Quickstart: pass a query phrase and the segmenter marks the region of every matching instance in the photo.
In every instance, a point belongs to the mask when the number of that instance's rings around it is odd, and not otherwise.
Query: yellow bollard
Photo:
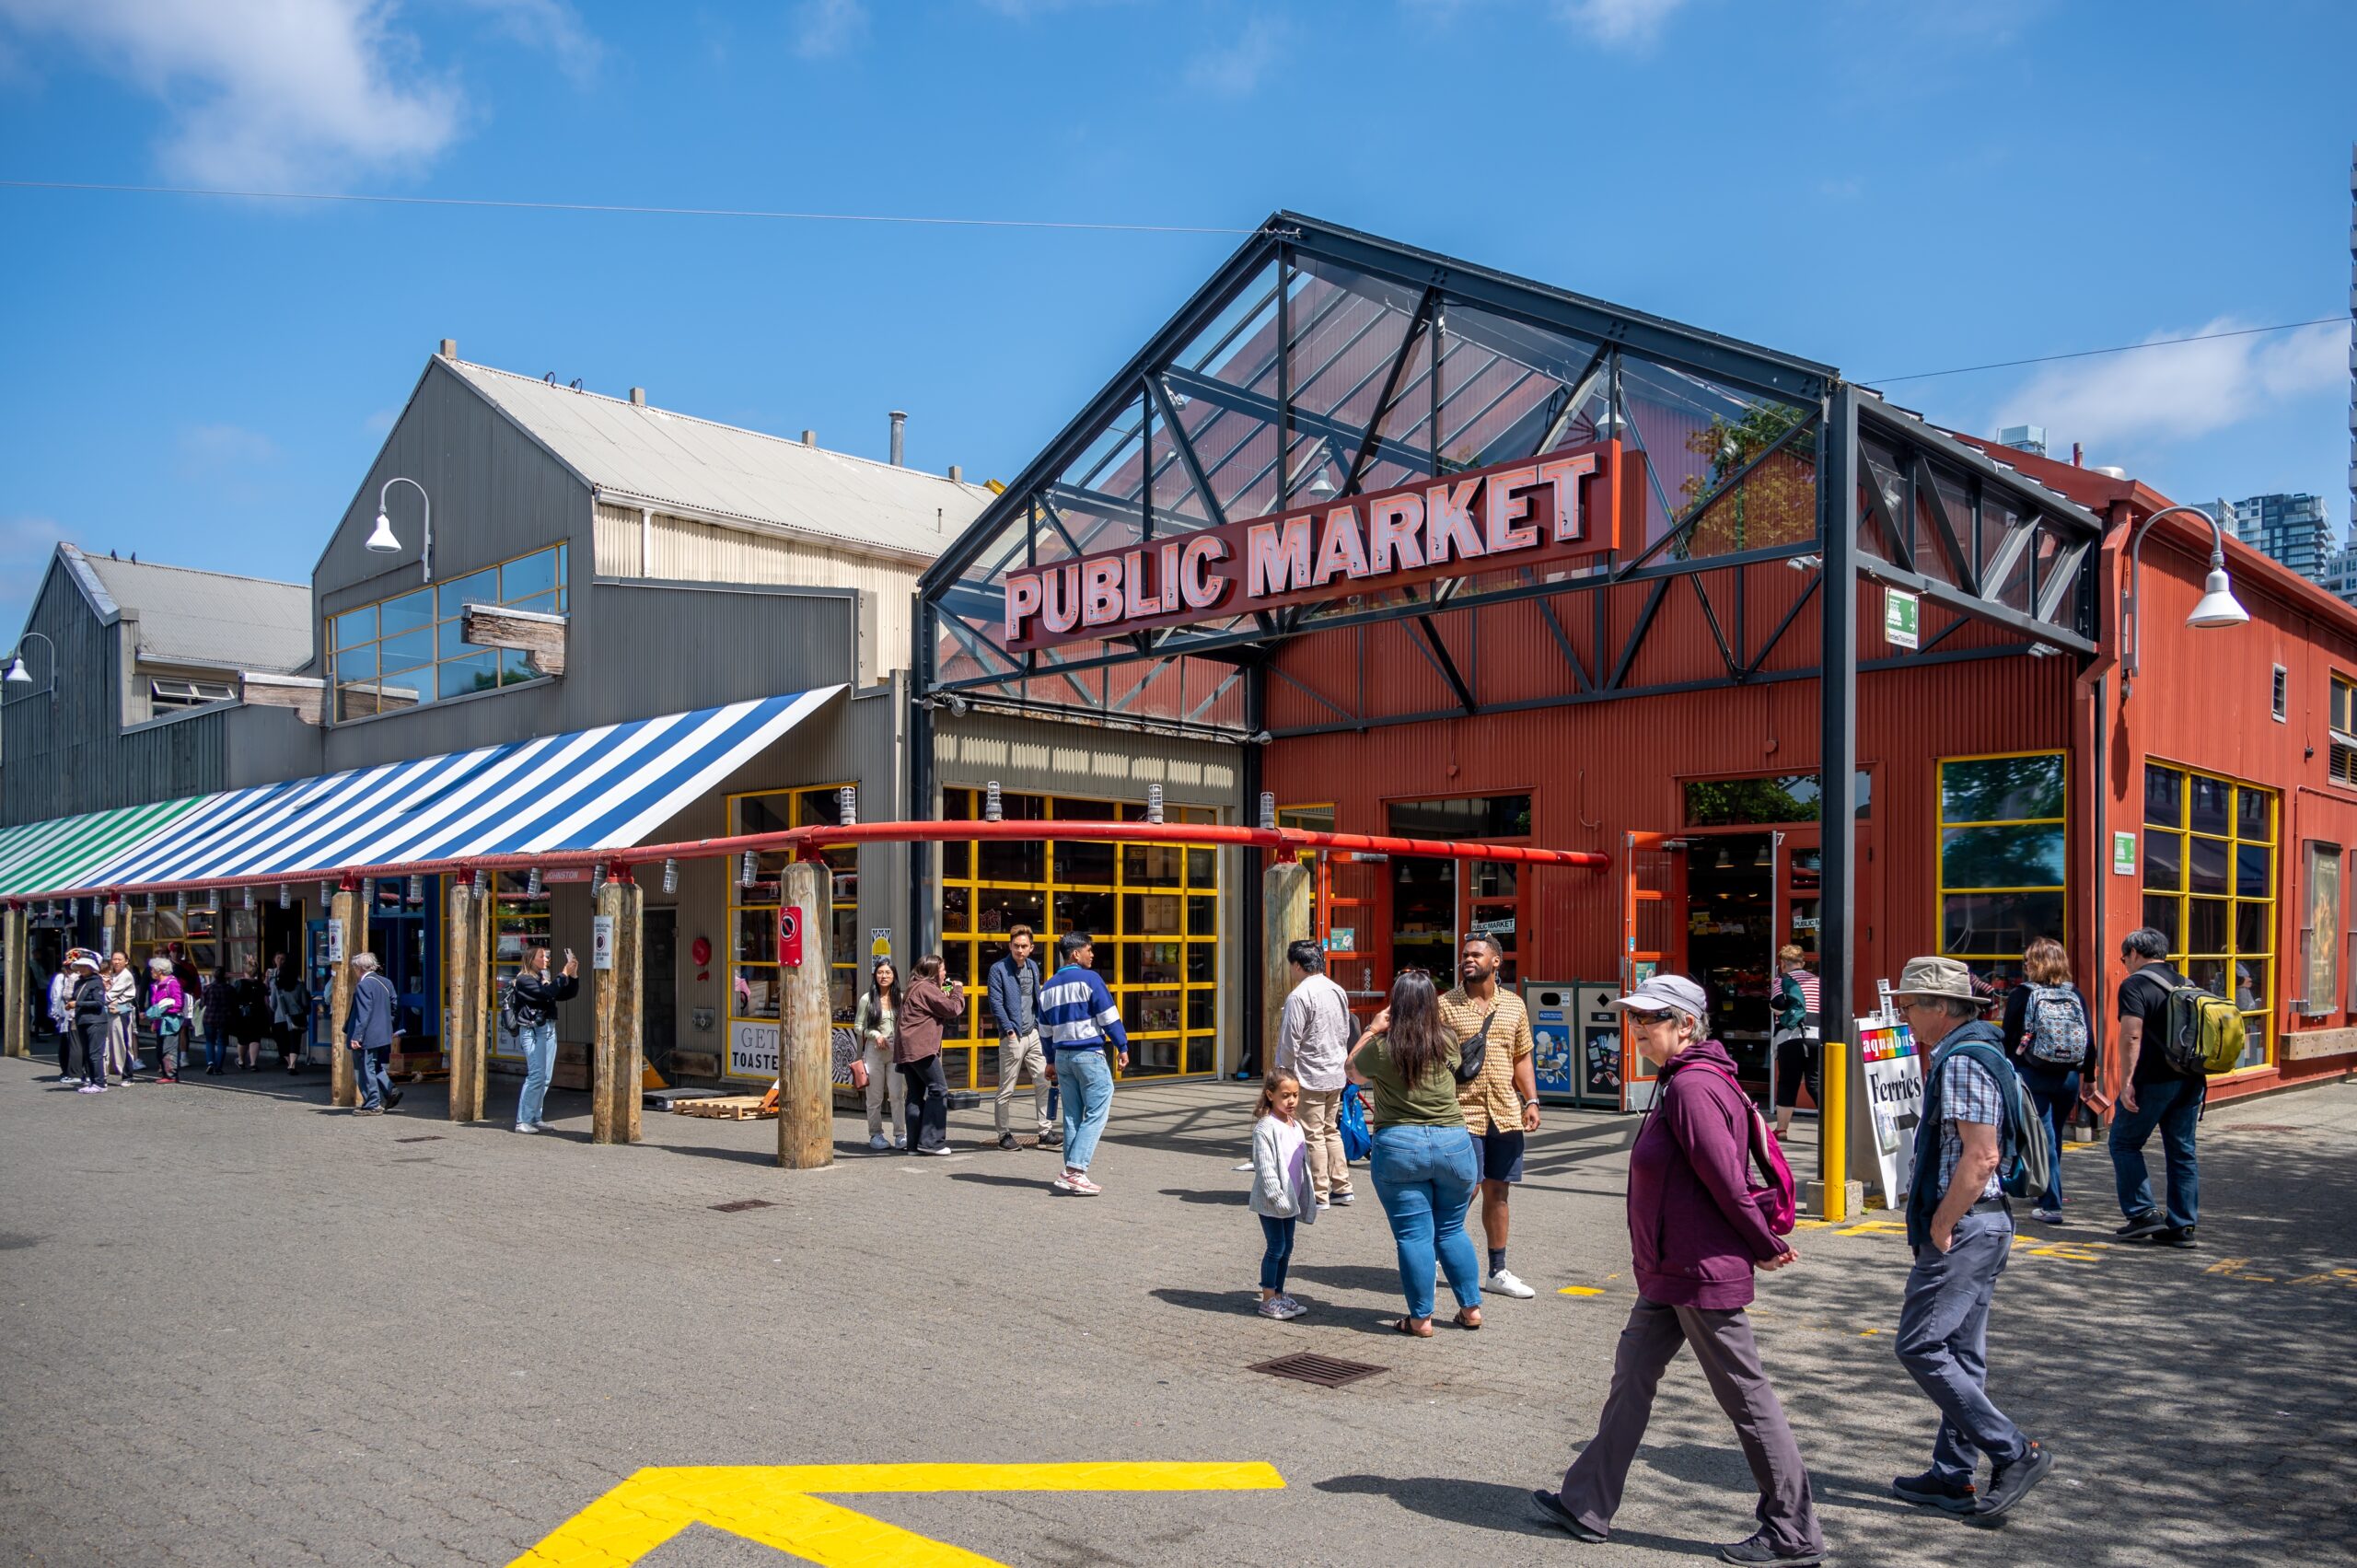
[[[1835,1220],[1847,1219],[1846,1133],[1846,1076],[1843,1044],[1837,1041],[1823,1041],[1820,1080],[1825,1094],[1819,1108],[1820,1144],[1820,1209],[1823,1219]]]

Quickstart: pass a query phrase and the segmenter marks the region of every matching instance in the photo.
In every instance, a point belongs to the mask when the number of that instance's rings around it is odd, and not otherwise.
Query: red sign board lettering
[[[1281,513],[1011,572],[1005,579],[1004,645],[1021,652],[1168,625],[1199,622],[1494,569],[1561,563],[1616,550],[1624,528],[1642,533],[1644,459],[1612,441],[1421,482],[1372,494],[1330,500]]]

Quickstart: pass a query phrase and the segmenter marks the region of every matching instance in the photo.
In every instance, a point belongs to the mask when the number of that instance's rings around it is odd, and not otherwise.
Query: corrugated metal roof
[[[465,361],[443,361],[615,504],[679,509],[787,529],[856,548],[879,549],[930,560],[954,540],[993,497],[986,488],[595,393],[585,392]]]
[[[138,654],[155,661],[283,673],[297,669],[310,659],[313,644],[309,586],[115,559],[61,545],[68,559],[97,580],[116,609],[138,618]]]

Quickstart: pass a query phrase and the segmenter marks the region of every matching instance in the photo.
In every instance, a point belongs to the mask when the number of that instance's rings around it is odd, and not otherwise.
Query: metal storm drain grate
[[[714,1204],[710,1206],[714,1212],[726,1213],[737,1213],[769,1207],[778,1206],[771,1201],[755,1198]]]
[[[1305,1353],[1283,1357],[1249,1366],[1248,1370],[1329,1388],[1337,1388],[1387,1371],[1384,1366]]]
[[[445,1135],[437,1134],[427,1134],[425,1135],[406,1136],[394,1140],[400,1144],[413,1144],[433,1141],[441,1141]]]

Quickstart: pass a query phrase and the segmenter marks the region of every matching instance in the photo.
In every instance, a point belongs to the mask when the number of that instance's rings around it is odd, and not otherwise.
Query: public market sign
[[[1004,642],[1009,650],[1024,651],[1337,598],[1475,572],[1576,561],[1619,548],[1623,525],[1641,534],[1643,499],[1643,458],[1613,441],[1364,494],[1008,573],[1005,582]]]

